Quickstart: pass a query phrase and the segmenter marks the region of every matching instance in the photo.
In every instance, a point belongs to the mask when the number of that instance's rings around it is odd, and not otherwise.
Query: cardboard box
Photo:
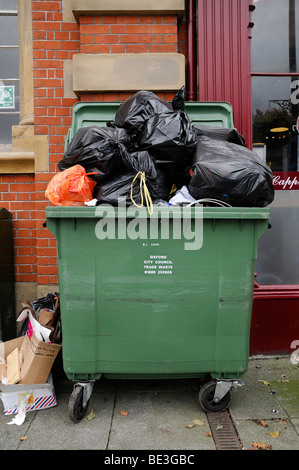
[[[4,409],[4,414],[15,414],[19,412],[19,408],[22,400],[25,400],[26,406],[26,411],[32,411],[52,407],[57,404],[56,399],[55,392],[50,372],[53,364],[58,353],[62,345],[51,343],[46,343],[38,339],[32,331],[32,336],[30,339],[27,334],[9,341],[0,344],[0,363],[2,367],[5,366],[6,358],[18,348],[20,352],[20,380],[17,384],[9,385],[2,383],[2,372],[0,367],[0,396]],[[3,369],[4,382],[6,378],[5,369]]]
[[[5,415],[11,415],[19,413],[19,408],[23,400],[25,400],[26,411],[34,411],[49,408],[57,405],[56,397],[51,375],[51,373],[46,384],[38,384],[22,385],[18,384],[14,385],[6,385],[0,384],[0,397],[2,401]]]
[[[61,349],[61,345],[53,343],[47,343],[37,339],[34,332],[29,340],[28,335],[25,335],[23,345],[21,351],[21,362],[22,360],[21,369],[21,377],[20,384],[36,384],[45,383],[51,371],[52,366],[58,353]]]
[[[0,395],[4,408],[4,414],[17,414],[19,410],[32,411],[51,407],[56,405],[56,398],[51,375],[51,370],[57,355],[62,347],[62,344],[52,343],[48,340],[52,330],[39,324],[37,320],[33,318],[32,313],[29,311],[25,314],[29,316],[28,330],[25,335],[0,344]]]
[[[8,355],[18,347],[20,351],[20,379],[19,384],[39,384],[46,383],[50,373],[51,369],[56,357],[62,346],[60,344],[52,343],[47,343],[38,339],[33,331],[30,339],[26,333],[26,335],[0,344],[0,362],[6,361]]]

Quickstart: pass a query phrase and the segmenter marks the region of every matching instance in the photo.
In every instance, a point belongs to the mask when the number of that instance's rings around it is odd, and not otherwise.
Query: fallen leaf
[[[272,433],[269,433],[270,436],[276,438],[278,438],[280,434],[279,430],[276,431]]]
[[[259,419],[256,421],[259,425],[260,423],[263,427],[267,427],[268,426],[268,422],[267,424],[264,420],[261,419]]]
[[[89,420],[91,420],[96,417],[96,415],[93,410],[85,417]]]
[[[264,442],[262,442],[255,441],[251,443],[252,446],[254,450],[260,450],[258,449],[266,450],[267,448],[272,449],[272,446],[271,445],[267,446]]]
[[[19,438],[21,439],[19,440],[23,441],[27,440],[28,437],[26,436],[24,436]]]
[[[205,432],[205,435],[209,437],[212,437],[212,433],[210,432]]]
[[[196,419],[192,420],[192,423],[196,425],[203,426],[204,424],[204,422],[200,419]]]
[[[222,429],[224,427],[220,424],[218,424],[215,429],[218,430]]]
[[[128,412],[121,410],[120,413],[122,416],[127,416],[128,414]]]
[[[194,424],[190,424],[186,425],[187,426],[185,427],[190,429],[194,427],[196,425]]]
[[[265,380],[262,381],[264,385],[270,386],[271,384],[271,383]]]

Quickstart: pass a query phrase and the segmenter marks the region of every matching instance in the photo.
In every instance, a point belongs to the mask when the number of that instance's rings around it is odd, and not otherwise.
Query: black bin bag
[[[227,128],[212,126],[208,126],[200,124],[194,124],[193,129],[197,137],[198,136],[205,136],[216,139],[223,140],[233,143],[245,146],[245,140],[243,136],[234,128]]]
[[[115,115],[114,125],[125,129],[133,136],[137,135],[148,118],[155,114],[164,112],[168,110],[172,110],[172,104],[159,98],[157,95],[149,91],[138,91],[121,104]]]
[[[164,172],[166,179],[170,186],[173,184],[183,184],[182,176],[184,170],[192,161],[192,156],[197,142],[195,133],[193,132],[190,120],[186,112],[180,109],[173,111],[168,111],[154,115],[147,120],[137,140],[137,147],[142,150],[146,150],[155,158],[156,166]]]
[[[97,184],[92,195],[102,204],[109,204],[116,207],[120,203],[128,206],[134,204],[141,206],[146,206],[146,200],[145,191],[147,190],[152,202],[155,200],[166,198],[164,175],[161,171],[156,169],[155,163],[153,159],[147,151],[139,151],[130,153],[123,144],[120,148],[122,161],[125,169],[115,175],[101,184]]]
[[[182,174],[185,168],[191,161],[192,154],[196,145],[196,135],[193,129],[188,115],[184,110],[184,103],[185,87],[183,86],[176,94],[171,103],[162,100],[152,92],[142,91],[136,93],[122,104],[116,114],[114,125],[126,128],[131,136],[131,141],[137,151],[146,150],[156,160],[156,168],[161,170],[164,174],[169,188],[174,184],[183,184]]]
[[[191,170],[191,178],[188,185],[189,192],[196,200],[204,198],[215,198],[226,202],[233,206],[246,207],[265,207],[273,201],[274,197],[274,192],[272,178],[272,171],[256,154],[245,147],[232,143],[203,136],[198,138],[196,149],[193,158],[193,164]]]
[[[137,140],[137,145],[139,149],[148,151],[157,160],[168,160],[179,161],[184,155],[193,153],[196,145],[196,136],[192,129],[191,123],[186,112],[182,110],[168,111],[154,115],[147,120]]]
[[[63,158],[58,164],[59,170],[62,171],[74,165],[79,164],[84,167],[87,173],[97,173],[89,176],[96,181],[101,181],[118,171],[122,163],[119,151],[120,144],[129,144],[129,138],[127,133],[124,129],[120,129],[115,127],[103,127],[92,126],[79,129],[70,143],[65,153]]]

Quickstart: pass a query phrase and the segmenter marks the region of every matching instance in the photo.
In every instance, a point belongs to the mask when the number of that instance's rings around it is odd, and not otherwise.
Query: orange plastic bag
[[[88,177],[89,174],[96,174],[94,173],[86,173],[85,169],[80,165],[75,165],[55,175],[48,184],[45,195],[54,205],[63,206],[81,206],[92,199],[92,195],[96,182]]]

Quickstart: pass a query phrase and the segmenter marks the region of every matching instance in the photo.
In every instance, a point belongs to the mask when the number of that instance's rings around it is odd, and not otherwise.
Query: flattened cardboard
[[[24,338],[23,336],[4,342],[0,343],[0,363],[6,363],[6,359],[9,354],[16,348],[18,347],[20,350],[23,343]]]
[[[21,373],[21,377],[20,384],[37,384],[46,383],[48,377],[51,371],[52,366],[58,353],[61,349],[61,345],[53,343],[47,343],[37,339],[33,332],[31,339],[29,339],[28,335],[25,335],[21,352],[22,356]]]
[[[3,382],[5,382],[7,376],[6,369],[6,364],[0,364],[0,383]]]
[[[20,352],[18,347],[17,346],[7,357],[7,368],[6,372],[7,376],[7,383],[10,385],[15,384],[19,382],[21,377],[20,368]]]
[[[21,380],[18,384],[41,384],[46,382],[51,371],[52,366],[58,353],[62,346],[60,344],[52,343],[46,343],[37,339],[33,332],[31,340],[26,333],[26,335],[0,344],[0,357],[6,361],[7,357],[12,351],[18,347],[20,351]]]

